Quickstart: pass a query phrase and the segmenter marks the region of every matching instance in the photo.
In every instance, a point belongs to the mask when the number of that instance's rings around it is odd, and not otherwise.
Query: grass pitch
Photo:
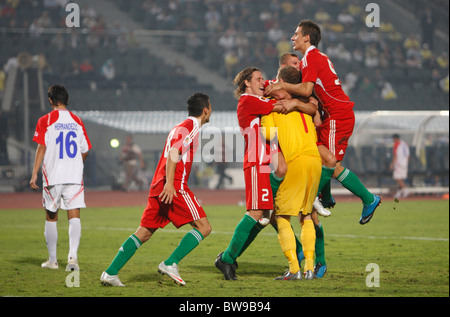
[[[172,225],[157,231],[152,238],[140,248],[119,274],[125,288],[104,287],[100,283],[100,275],[109,265],[122,243],[138,226],[143,208],[89,208],[82,211],[82,236],[79,251],[79,287],[66,287],[76,280],[68,277],[69,273],[65,271],[68,248],[68,221],[64,211],[60,211],[58,226],[58,258],[60,266],[59,270],[44,270],[39,265],[48,257],[44,236],[44,213],[43,209],[23,210],[0,210],[0,296],[59,297],[109,297],[113,296],[150,297],[252,297],[256,298],[271,297],[449,297],[449,201],[415,200],[396,202],[384,201],[369,224],[362,226],[357,223],[361,212],[361,202],[338,202],[330,218],[321,218],[325,234],[328,271],[324,278],[310,281],[274,281],[275,277],[282,274],[287,266],[287,261],[282,254],[275,232],[271,226],[264,229],[238,261],[240,267],[237,271],[238,281],[226,281],[213,264],[217,254],[226,248],[237,224],[243,215],[245,208],[237,206],[204,206],[214,231],[193,252],[180,262],[180,274],[187,283],[185,287],[177,286],[168,277],[157,274],[157,265],[169,256],[182,238],[190,229],[189,225],[176,230]],[[296,218],[291,222],[298,237],[301,230]],[[373,269],[373,262],[379,269],[379,285],[374,285],[376,273]]]

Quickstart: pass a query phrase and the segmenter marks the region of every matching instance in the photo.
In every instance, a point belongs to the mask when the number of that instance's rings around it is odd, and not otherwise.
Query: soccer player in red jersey
[[[246,191],[246,202],[247,212],[237,226],[227,249],[218,255],[214,265],[223,273],[226,280],[236,280],[236,260],[261,229],[258,222],[264,214],[273,210],[273,198],[270,180],[271,168],[271,153],[270,144],[263,139],[260,132],[261,116],[274,112],[281,112],[285,108],[276,100],[263,97],[265,81],[259,69],[249,66],[237,74],[234,80],[235,90],[235,96],[238,100],[237,113],[238,120],[245,143],[244,161],[243,165]],[[302,102],[293,98],[288,104],[291,109],[296,109],[302,106]]]
[[[215,266],[223,273],[226,280],[236,280],[235,270],[236,266],[235,261],[240,254],[253,229],[262,217],[264,212],[273,210],[273,200],[270,182],[270,148],[260,134],[260,116],[268,114],[274,110],[274,105],[277,101],[263,97],[264,79],[258,68],[250,67],[243,70],[235,76],[234,83],[236,87],[235,93],[235,97],[239,100],[237,108],[237,115],[242,134],[244,136],[245,144],[244,160],[243,164],[245,183],[247,212],[236,227],[234,234],[227,249],[223,252],[219,254],[215,262]]]
[[[212,111],[209,96],[202,93],[196,93],[187,100],[189,117],[178,125],[169,133],[160,159],[155,172],[150,188],[147,206],[143,213],[140,225],[136,232],[123,243],[111,264],[101,276],[101,284],[116,286],[124,286],[118,278],[118,272],[134,254],[141,245],[150,239],[158,228],[163,228],[170,222],[178,228],[188,223],[194,228],[186,234],[169,258],[161,262],[157,269],[159,273],[167,275],[178,284],[185,285],[185,281],[179,276],[178,263],[195,248],[212,230],[204,211],[196,198],[187,185],[195,153],[198,147],[199,131],[202,125],[208,122]]]
[[[353,110],[354,104],[344,92],[336,72],[332,63],[326,55],[319,51],[317,47],[321,39],[321,31],[319,26],[311,20],[303,20],[298,25],[292,38],[293,48],[304,54],[301,63],[301,68],[303,79],[301,84],[277,83],[266,87],[266,94],[270,95],[273,90],[283,89],[295,95],[309,97],[314,91],[322,104],[326,115],[322,124],[317,130],[319,151],[323,160],[322,178],[319,187],[320,192],[328,183],[332,176],[346,188],[361,199],[364,205],[359,224],[365,224],[369,222],[381,201],[380,197],[369,192],[354,173],[340,165],[348,145],[348,141],[353,132],[355,122],[355,118]]]

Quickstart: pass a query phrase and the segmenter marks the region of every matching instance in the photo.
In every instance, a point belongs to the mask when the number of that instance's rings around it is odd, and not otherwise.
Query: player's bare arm
[[[267,95],[271,95],[271,93],[275,90],[280,90],[282,89],[287,91],[293,95],[307,97],[311,96],[314,90],[314,84],[313,82],[309,82],[297,84],[292,84],[284,82],[281,82],[277,83],[271,84],[265,88],[265,91]]]
[[[40,144],[38,144],[35,156],[35,160],[31,178],[29,183],[31,188],[34,190],[39,189],[39,186],[36,184],[39,170],[43,160],[46,150],[47,146]]]
[[[164,186],[163,190],[159,196],[162,202],[167,204],[171,204],[173,200],[173,196],[177,196],[176,191],[174,185],[174,177],[177,163],[179,159],[179,155],[181,154],[179,150],[175,148],[171,148],[168,154],[168,158],[166,168],[166,182]]]
[[[281,106],[281,110],[279,113],[287,114],[293,111],[298,111],[312,116],[313,117],[315,116],[318,110],[318,102],[316,99],[311,97],[310,99],[299,98],[279,100],[274,106]]]
[[[88,157],[88,152],[84,152],[86,153],[82,153],[82,158],[83,162],[85,162],[87,155]]]

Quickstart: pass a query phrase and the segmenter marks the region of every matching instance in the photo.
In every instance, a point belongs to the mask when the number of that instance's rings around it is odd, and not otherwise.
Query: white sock
[[[57,222],[51,222],[46,220],[45,225],[45,229],[44,234],[46,241],[48,251],[49,255],[49,260],[52,264],[57,262],[57,243],[58,237],[57,226]]]
[[[71,218],[69,221],[69,227],[68,231],[69,235],[69,251],[68,260],[72,259],[77,260],[77,254],[81,236],[81,223],[80,218]]]

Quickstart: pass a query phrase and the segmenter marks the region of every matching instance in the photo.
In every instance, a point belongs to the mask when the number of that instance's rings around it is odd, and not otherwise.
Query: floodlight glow
[[[110,144],[111,147],[114,148],[118,148],[120,144],[120,143],[118,139],[111,139]]]

